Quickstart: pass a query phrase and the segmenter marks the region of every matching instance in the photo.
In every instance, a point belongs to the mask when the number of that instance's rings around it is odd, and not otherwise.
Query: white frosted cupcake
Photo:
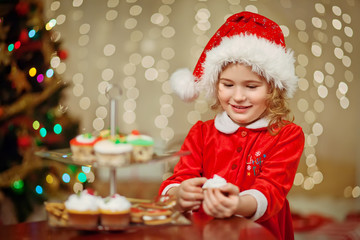
[[[77,162],[91,163],[96,160],[95,159],[94,149],[94,145],[98,140],[99,139],[93,136],[89,133],[86,134],[81,134],[70,140],[70,147],[72,152],[72,156],[73,160]]]
[[[131,134],[128,135],[126,139],[128,143],[129,143],[133,146],[132,159],[133,162],[145,162],[151,160],[153,156],[153,149],[154,141],[152,137],[145,135],[140,134],[138,131],[134,130]]]
[[[227,181],[223,178],[215,174],[214,174],[213,178],[209,179],[203,184],[202,188],[204,189],[215,188],[219,188],[227,184]]]
[[[101,165],[104,166],[108,166],[119,167],[127,164],[130,162],[131,154],[131,153],[133,149],[132,145],[127,143],[123,140],[119,138],[111,138],[107,139],[104,139],[97,142],[94,146],[95,154],[97,158],[97,162]]]
[[[100,216],[101,225],[109,227],[123,227],[129,225],[130,219],[130,213],[131,203],[124,197],[118,194],[114,194],[113,196],[101,199],[99,202],[99,205],[101,217]]]
[[[90,190],[85,190],[77,194],[71,194],[65,202],[65,207],[68,214],[68,226],[85,227],[95,227],[98,225],[98,221],[100,213],[98,205],[99,197],[95,196]]]

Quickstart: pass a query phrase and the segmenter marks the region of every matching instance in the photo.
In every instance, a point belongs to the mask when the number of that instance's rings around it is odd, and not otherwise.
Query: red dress
[[[190,155],[181,157],[174,170],[174,174],[161,184],[159,192],[163,195],[170,188],[189,178],[200,177],[212,178],[215,173],[224,178],[229,182],[239,187],[241,194],[252,194],[258,202],[258,209],[252,219],[266,227],[279,239],[294,239],[290,209],[286,197],[292,186],[304,145],[304,136],[301,127],[291,123],[283,127],[277,135],[273,136],[269,134],[265,122],[259,120],[260,124],[253,124],[252,128],[246,127],[227,128],[223,129],[224,124],[220,121],[209,120],[205,122],[199,121],[192,127],[183,143],[181,150],[190,151]]]

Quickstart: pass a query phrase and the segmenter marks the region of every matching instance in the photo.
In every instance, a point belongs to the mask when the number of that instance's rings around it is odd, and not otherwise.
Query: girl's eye
[[[222,82],[221,84],[225,87],[231,87],[234,85],[232,83]]]
[[[254,89],[258,87],[254,85],[253,85],[248,85],[247,87],[251,89]]]

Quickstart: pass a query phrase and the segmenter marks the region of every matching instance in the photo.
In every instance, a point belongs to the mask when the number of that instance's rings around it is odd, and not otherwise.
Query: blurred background
[[[360,2],[355,0],[338,1],[334,0],[303,1],[287,0],[109,0],[70,0],[66,1],[46,0],[26,0],[22,1],[1,1],[0,42],[1,84],[0,105],[1,155],[0,184],[2,188],[0,198],[3,223],[34,220],[45,218],[41,202],[51,199],[62,200],[72,192],[91,186],[104,195],[108,194],[109,169],[95,169],[63,164],[38,158],[34,153],[42,149],[69,148],[68,140],[80,133],[98,134],[101,130],[109,128],[110,117],[109,102],[104,90],[111,84],[120,86],[123,94],[117,105],[117,126],[121,132],[128,133],[135,129],[154,138],[156,151],[162,153],[178,150],[190,127],[199,120],[206,120],[214,117],[209,104],[202,96],[193,103],[184,103],[173,94],[168,81],[170,74],[180,68],[193,69],[205,45],[214,33],[230,15],[245,10],[265,15],[279,24],[284,32],[287,46],[293,50],[296,61],[296,72],[300,79],[298,91],[290,103],[295,122],[303,128],[306,138],[305,148],[289,199],[295,216],[304,226],[312,220],[320,225],[327,220],[343,222],[360,210],[360,130],[356,124],[360,122],[359,69],[360,62],[359,33],[357,25],[360,21]],[[161,181],[169,176],[177,158],[167,162],[152,164],[117,170],[118,192],[127,196],[143,198],[154,198]],[[24,200],[23,196],[28,196],[30,200]]]

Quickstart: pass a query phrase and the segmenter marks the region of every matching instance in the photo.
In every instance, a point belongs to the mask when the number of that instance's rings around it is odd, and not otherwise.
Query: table
[[[30,240],[34,239],[38,240],[47,239],[55,240],[59,239],[63,240],[67,239],[76,240],[80,240],[84,239],[89,240],[101,240],[124,239],[132,240],[139,239],[162,239],[171,240],[175,239],[192,240],[228,240],[251,239],[273,240],[277,239],[268,230],[259,224],[244,218],[234,217],[226,219],[215,219],[203,221],[192,221],[192,225],[172,225],[144,226],[132,227],[125,231],[110,232],[78,231],[73,229],[55,228],[48,225],[47,221],[32,222],[28,222],[11,225],[0,225],[0,238],[10,240]]]

